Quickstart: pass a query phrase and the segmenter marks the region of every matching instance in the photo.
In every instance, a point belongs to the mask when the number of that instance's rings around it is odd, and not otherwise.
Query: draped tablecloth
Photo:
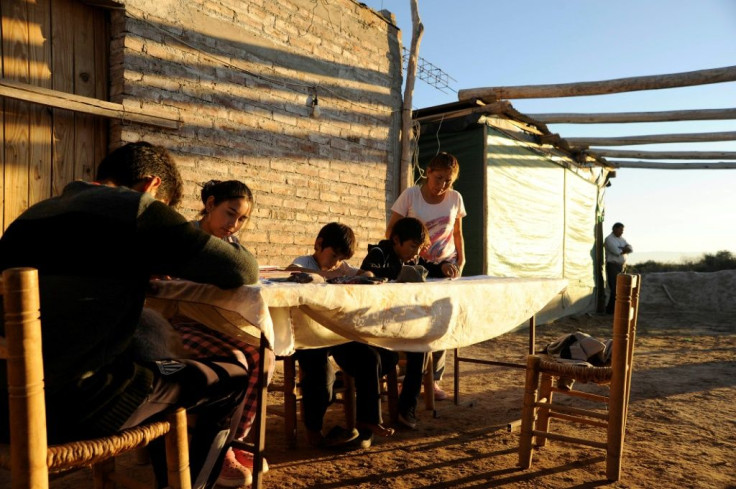
[[[224,333],[242,338],[256,345],[262,333],[277,355],[289,355],[297,348],[312,348],[337,344],[352,340],[399,351],[432,351],[467,346],[501,335],[521,325],[566,288],[567,281],[563,279],[507,278],[472,276],[455,280],[439,279],[422,283],[344,284],[301,284],[263,280],[257,284],[226,290],[209,285],[177,280],[153,281],[146,304],[168,316],[183,315]]]

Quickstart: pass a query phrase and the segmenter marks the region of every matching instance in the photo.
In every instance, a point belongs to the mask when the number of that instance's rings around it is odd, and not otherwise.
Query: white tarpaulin
[[[486,229],[487,251],[487,275],[510,277],[554,277],[567,279],[569,284],[566,293],[556,302],[547,307],[540,320],[591,310],[595,304],[595,233],[598,186],[569,169],[570,160],[556,153],[540,151],[534,144],[516,140],[489,127],[487,142],[487,165],[486,186],[487,220]]]

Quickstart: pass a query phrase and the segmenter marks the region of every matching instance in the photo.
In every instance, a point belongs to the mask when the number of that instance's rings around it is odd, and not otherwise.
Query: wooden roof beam
[[[662,162],[640,161],[612,160],[607,159],[606,163],[615,168],[659,169],[678,170],[684,170],[705,169],[714,170],[719,169],[723,170],[728,169],[736,169],[736,162],[713,162],[709,163],[697,162],[686,162],[670,163]]]
[[[543,123],[570,123],[575,124],[598,123],[626,123],[649,122],[661,122],[680,121],[736,119],[736,108],[721,109],[684,110],[651,112],[592,113],[560,113],[538,114],[525,114],[529,117]]]
[[[589,152],[603,157],[624,158],[659,159],[694,159],[698,160],[713,159],[717,159],[736,160],[736,152],[719,151],[701,152],[696,151],[668,152],[643,151],[631,150],[615,150],[599,148],[589,148]]]
[[[463,89],[458,92],[458,100],[481,99],[488,103],[503,99],[540,98],[572,97],[577,96],[597,95],[645,90],[664,89],[736,81],[736,66],[727,67],[671,74],[623,78],[601,81],[558,84],[516,86],[512,87],[493,87],[469,89]]]
[[[649,144],[674,143],[706,142],[721,141],[729,141],[736,140],[736,132],[718,132],[714,133],[705,133],[646,135],[634,136],[608,137],[594,137],[566,138],[567,142],[572,146],[582,146],[586,147],[595,146],[619,146]]]

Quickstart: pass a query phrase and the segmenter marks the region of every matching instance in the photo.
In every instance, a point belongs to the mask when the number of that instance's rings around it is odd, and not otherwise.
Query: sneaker
[[[416,429],[417,423],[417,419],[415,415],[415,411],[413,407],[404,412],[400,412],[398,416],[398,422],[404,426],[410,429]]]
[[[240,464],[249,469],[252,474],[253,470],[254,455],[251,453],[241,449],[235,448],[231,450],[234,452],[235,458]],[[262,473],[264,474],[269,471],[269,466],[267,460],[262,456]]]
[[[233,488],[238,488],[251,485],[253,480],[251,470],[241,464],[236,459],[232,448],[226,453],[220,473],[216,482],[216,484],[222,487]]]
[[[350,443],[360,436],[357,429],[348,430],[339,426],[334,426],[324,437],[320,432],[307,430],[307,438],[310,445],[316,448],[341,448],[348,447]]]
[[[434,388],[433,386],[434,394],[434,399],[437,401],[441,401],[449,399],[449,395],[441,388],[437,382],[434,382]]]
[[[371,447],[373,442],[374,435],[371,429],[360,429],[358,438],[354,442],[362,449],[367,449]]]

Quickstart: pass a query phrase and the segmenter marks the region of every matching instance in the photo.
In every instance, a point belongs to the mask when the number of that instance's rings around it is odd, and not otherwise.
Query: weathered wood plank
[[[45,89],[0,78],[0,96],[7,97],[71,111],[95,115],[155,126],[176,129],[181,125],[178,119],[153,114],[143,110],[127,108],[122,105],[93,98],[79,96],[62,91]],[[51,80],[57,80],[58,76],[53,72]]]
[[[599,148],[589,148],[590,152],[602,157],[625,158],[658,159],[727,159],[732,159],[736,160],[736,152],[720,151],[701,152],[695,151],[669,152],[644,151],[630,150],[615,150]]]
[[[0,114],[0,202],[5,202],[5,184],[4,180],[5,166],[4,142],[5,138],[5,118],[4,114],[6,113],[5,101],[6,100],[0,97],[0,110],[3,110]],[[4,204],[0,204],[0,238],[4,232],[6,225],[4,218]],[[4,17],[4,7],[2,3],[0,3],[0,18]],[[3,43],[0,41],[0,61],[4,53]],[[4,37],[2,27],[2,22],[0,22],[0,39]],[[2,73],[2,66],[0,66],[0,76]]]
[[[98,10],[94,18],[94,50],[95,58],[94,62],[95,66],[95,93],[94,97],[99,100],[107,101],[109,96],[108,92],[109,52],[109,25],[107,19],[108,13]],[[109,129],[109,122],[107,118],[103,117],[94,117],[95,124],[94,137],[95,144],[93,161],[96,166],[104,157],[108,151]]]
[[[73,2],[69,0],[55,0],[51,2],[52,34],[52,86],[55,91],[70,93],[74,93],[73,50],[73,23],[72,8]],[[74,112],[58,108],[53,111],[53,129],[52,149],[53,153],[52,170],[52,195],[59,195],[66,184],[72,181],[74,177]]]
[[[683,110],[651,112],[592,113],[559,113],[537,114],[526,114],[529,118],[545,123],[620,123],[653,122],[685,121],[694,120],[713,120],[736,119],[736,108],[721,109]]]
[[[487,102],[491,102],[502,99],[538,98],[550,98],[595,95],[682,87],[736,81],[736,66],[726,67],[671,74],[623,78],[601,81],[504,87],[492,87],[469,89],[463,89],[458,92],[458,100],[464,100],[481,99]]]
[[[717,170],[736,169],[736,162],[713,162],[709,163],[697,162],[682,162],[672,163],[644,161],[607,160],[608,164],[616,168],[628,168],[651,169],[683,170],[706,169]]]
[[[634,136],[608,137],[595,137],[565,138],[568,143],[572,146],[612,146],[669,143],[727,141],[736,140],[736,132],[718,132],[714,133],[705,133],[646,135]]]
[[[95,71],[94,62],[95,58],[94,49],[94,26],[92,9],[80,2],[74,2],[72,14],[74,29],[73,35],[74,41],[73,47],[74,69],[74,94],[92,98],[96,95]],[[88,114],[76,113],[75,118],[74,168],[74,180],[93,181],[95,144],[94,137],[94,118]]]
[[[30,108],[28,103],[7,99],[5,106],[5,152],[4,183],[5,199],[3,209],[5,223],[9,224],[28,207],[29,141]],[[3,1],[2,29],[3,35],[3,72],[9,78],[27,83],[29,78],[28,27],[28,15],[27,2],[20,0]]]
[[[29,104],[30,114],[30,162],[29,185],[29,205],[51,197],[52,131],[52,117],[49,108],[35,104]],[[51,89],[51,44],[49,38],[51,25],[50,12],[50,0],[36,0],[35,3],[28,3],[29,30],[29,84]]]

